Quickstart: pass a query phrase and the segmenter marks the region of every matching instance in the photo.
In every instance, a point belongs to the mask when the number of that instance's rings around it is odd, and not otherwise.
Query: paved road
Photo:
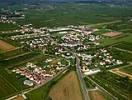
[[[82,90],[84,100],[90,100],[90,98],[88,94],[87,88],[83,78],[83,73],[82,75],[80,64],[80,60],[76,54],[72,52],[73,56],[74,55],[76,59],[76,70],[80,83]]]

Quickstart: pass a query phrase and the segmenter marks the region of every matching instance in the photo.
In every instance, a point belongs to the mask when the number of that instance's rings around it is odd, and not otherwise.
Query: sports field
[[[72,72],[71,72],[67,75],[54,86],[51,90],[49,94],[49,95],[52,99],[53,100],[84,100],[82,99],[82,95],[80,89],[80,88],[76,74],[73,70]]]

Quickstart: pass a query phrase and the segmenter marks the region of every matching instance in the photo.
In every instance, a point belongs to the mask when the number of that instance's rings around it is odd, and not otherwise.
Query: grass
[[[55,85],[52,87],[49,93],[49,96],[54,100],[83,100],[82,97],[81,90],[80,92],[80,87],[78,81],[78,79],[76,75],[75,71],[73,71],[68,74],[61,80]]]

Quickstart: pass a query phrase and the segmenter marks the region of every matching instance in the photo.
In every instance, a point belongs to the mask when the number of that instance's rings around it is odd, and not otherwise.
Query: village
[[[59,61],[53,61],[57,63],[49,64],[49,62],[52,62],[52,60],[56,60],[54,58],[45,60],[41,65],[37,65],[32,62],[29,62],[22,67],[17,67],[11,71],[15,73],[23,76],[27,79],[24,82],[25,85],[32,86],[41,84],[45,82],[54,77],[58,73],[62,70],[66,68],[67,67],[74,66],[76,66],[69,61],[72,60],[70,59],[75,60],[75,58],[70,50],[74,50],[75,51],[77,56],[82,60],[81,63],[81,70],[84,75],[91,75],[95,74],[99,72],[103,69],[113,68],[115,66],[124,64],[123,63],[123,61],[114,58],[108,50],[104,48],[96,49],[96,48],[100,47],[100,39],[105,38],[106,34],[103,35],[105,36],[93,34],[99,29],[93,29],[86,26],[71,26],[52,28],[54,29],[44,27],[40,28],[34,28],[33,29],[32,24],[30,24],[22,26],[20,30],[16,30],[22,34],[15,35],[10,37],[11,40],[14,41],[18,42],[23,46],[30,49],[39,51],[38,50],[44,54],[49,54],[55,56],[57,56],[63,58],[67,64],[63,64]],[[89,51],[92,47],[93,51],[87,52],[88,49]],[[69,50],[67,50],[68,47]]]

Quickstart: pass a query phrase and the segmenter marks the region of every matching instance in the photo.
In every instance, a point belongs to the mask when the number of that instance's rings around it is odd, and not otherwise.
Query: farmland
[[[9,31],[17,29],[19,29],[19,27],[18,26],[13,24],[3,23],[0,22],[0,31]]]
[[[132,51],[132,43],[128,42],[121,42],[116,45],[114,45],[114,47],[126,50]]]
[[[82,100],[82,95],[80,91],[80,86],[79,88],[78,80],[76,76],[76,73],[75,72],[71,72],[61,80],[54,86],[52,88],[50,92],[49,91],[49,96],[54,100],[63,100],[61,99],[66,100],[75,100],[73,99],[78,100]]]
[[[114,68],[119,67],[119,71],[130,74],[132,73],[131,63],[132,61],[132,26],[132,18],[131,20],[132,12],[132,7],[129,5],[114,5],[108,4],[84,3],[61,3],[63,4],[56,3],[50,4],[26,5],[13,5],[6,7],[0,9],[8,14],[6,19],[6,16],[2,16],[0,20],[0,61],[0,99],[4,99],[14,95],[19,94],[22,90],[26,96],[28,100],[50,100],[52,97],[52,100],[82,100],[84,95],[83,86],[86,90],[86,94],[88,94],[92,100],[105,100],[109,93],[100,89],[96,89],[96,87],[102,87],[113,95],[121,100],[125,100],[131,97],[132,85],[132,81],[127,77],[122,76],[115,73],[109,72]],[[23,15],[22,18],[11,17],[10,15]],[[95,89],[95,90],[87,93],[87,91]],[[81,76],[83,81],[78,80]],[[80,69],[80,73],[75,73]],[[97,84],[93,83],[94,80]],[[26,80],[26,84],[24,83]]]
[[[119,98],[121,99],[119,100],[124,100],[130,98],[131,94],[132,86],[131,88],[132,81],[127,79],[128,78],[123,78],[117,75],[113,74],[109,72],[105,72],[105,76],[103,72],[101,73],[99,73],[94,76],[93,79],[94,80],[103,87],[110,92],[115,96]]]
[[[0,49],[5,52],[10,51],[15,49],[17,48],[8,43],[2,40],[0,40]]]
[[[114,7],[110,7],[110,5],[105,5],[105,4],[100,5],[94,4],[64,4],[58,5],[60,4],[53,4],[55,5],[49,4],[51,5],[40,5],[41,9],[35,6],[34,9],[32,9],[28,8],[24,13],[26,15],[26,19],[22,20],[18,20],[18,23],[22,24],[26,24],[31,23],[35,26],[38,27],[46,26],[51,27],[58,26],[75,25],[95,24],[97,23],[108,22],[122,19],[123,18],[127,18],[127,16],[131,16],[131,8],[130,6],[124,7],[126,6],[122,7],[118,6]]]
[[[96,90],[92,90],[94,91],[89,91],[90,99],[93,100],[105,100],[105,98],[101,92],[102,91]]]
[[[0,95],[0,99],[7,97],[10,95],[13,95],[18,92],[29,87],[24,86],[22,82],[24,78],[19,76],[16,77],[16,75],[10,72],[6,72],[8,71],[4,69],[2,70],[0,70],[0,78],[1,76],[0,81],[0,88],[1,94]]]
[[[132,75],[132,66],[131,65],[123,68],[120,68],[120,70],[124,72]]]

